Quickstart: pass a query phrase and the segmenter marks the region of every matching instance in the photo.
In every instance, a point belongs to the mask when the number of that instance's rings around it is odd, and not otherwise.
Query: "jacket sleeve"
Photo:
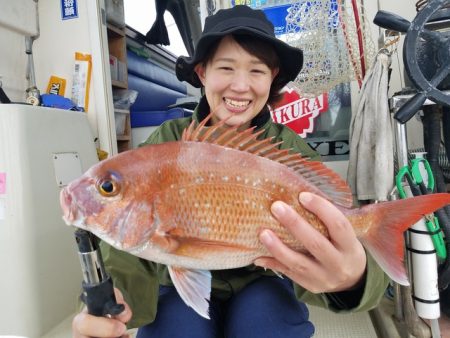
[[[278,124],[273,124],[273,126],[267,133],[266,137],[273,137],[275,142],[283,141],[280,147],[282,149],[290,149],[294,152],[301,154],[303,157],[307,157],[312,161],[321,161],[320,155],[309,146],[307,142],[292,130],[285,126]]]
[[[365,282],[361,287],[355,290],[341,292],[314,294],[295,284],[294,288],[298,299],[309,304],[326,308],[334,312],[354,312],[367,311],[377,306],[384,294],[390,280],[386,274],[381,269],[370,254],[366,250],[367,260],[367,264]]]
[[[152,322],[155,318],[159,293],[159,285],[156,264],[139,258],[125,252],[120,251],[101,241],[100,246],[106,269],[111,276],[115,287],[121,290],[125,300],[132,310],[133,315],[131,319],[126,325],[130,328],[135,328],[146,324]]]

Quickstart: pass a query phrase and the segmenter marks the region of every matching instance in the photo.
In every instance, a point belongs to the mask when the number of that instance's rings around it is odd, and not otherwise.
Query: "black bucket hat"
[[[186,81],[195,87],[200,88],[202,85],[194,69],[197,64],[202,61],[213,42],[229,34],[244,34],[254,36],[271,44],[274,48],[280,60],[280,67],[279,74],[287,81],[283,85],[290,81],[294,80],[302,68],[303,60],[303,54],[302,50],[291,46],[277,38],[274,33],[274,27],[261,10],[256,10],[244,5],[238,5],[231,8],[220,10],[213,15],[206,18],[203,32],[196,44],[195,52],[193,57],[180,56],[176,62],[176,74],[178,79],[182,81]]]

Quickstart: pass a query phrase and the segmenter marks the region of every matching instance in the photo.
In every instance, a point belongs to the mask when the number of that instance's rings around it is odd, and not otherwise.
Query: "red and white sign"
[[[284,124],[289,127],[302,137],[306,137],[307,134],[312,132],[314,128],[314,121],[320,114],[328,110],[328,97],[326,93],[320,95],[314,98],[303,98],[294,90],[285,88],[283,97],[279,104],[271,111],[271,115],[274,122]]]

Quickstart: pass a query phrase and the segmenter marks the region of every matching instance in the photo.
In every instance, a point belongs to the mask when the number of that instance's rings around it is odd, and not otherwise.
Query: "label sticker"
[[[61,16],[63,20],[71,19],[79,17],[78,16],[78,11],[77,0],[61,0]]]
[[[6,173],[4,172],[0,172],[0,195],[5,194],[6,194]]]

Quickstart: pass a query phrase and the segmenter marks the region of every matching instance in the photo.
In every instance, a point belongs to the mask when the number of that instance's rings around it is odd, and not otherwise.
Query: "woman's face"
[[[260,112],[267,102],[272,82],[274,78],[278,73],[278,69],[272,70],[260,60],[246,51],[231,37],[227,36],[221,40],[217,50],[213,57],[206,65],[200,63],[194,68],[205,89],[205,94],[213,116],[212,121],[216,123],[226,118],[230,117],[227,121],[227,125],[231,126],[240,125],[244,125],[248,126],[253,118]]]

